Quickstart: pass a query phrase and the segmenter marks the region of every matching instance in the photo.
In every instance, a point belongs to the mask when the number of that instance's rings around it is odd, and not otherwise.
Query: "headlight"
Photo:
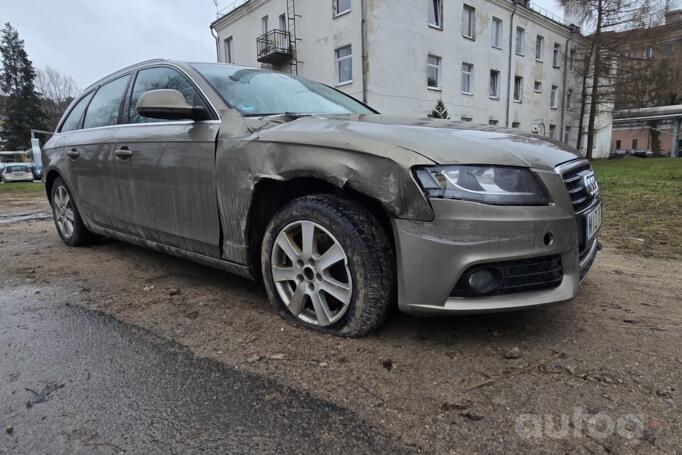
[[[498,166],[461,165],[420,167],[415,169],[415,174],[427,197],[436,198],[459,199],[497,205],[546,205],[549,201],[546,191],[533,173],[525,168]]]

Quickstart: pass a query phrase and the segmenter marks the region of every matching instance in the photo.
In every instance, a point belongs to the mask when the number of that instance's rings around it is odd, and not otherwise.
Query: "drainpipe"
[[[513,0],[513,8],[510,21],[509,43],[508,66],[507,91],[506,115],[505,122],[505,127],[509,128],[510,105],[511,101],[511,91],[512,71],[511,73],[512,65],[513,37],[514,25],[513,26],[514,17],[516,12],[517,4],[517,0]]]
[[[212,25],[210,27],[211,33],[215,40],[216,44],[216,54],[217,62],[220,62],[219,47],[219,39],[217,34],[214,29]]]
[[[562,97],[561,107],[560,122],[559,141],[564,142],[563,139],[565,135],[565,119],[566,107],[567,95],[568,91],[567,84],[568,60],[570,51],[569,46],[572,42],[572,37],[575,30],[572,24],[569,29],[570,33],[569,38],[567,38],[564,46],[565,51],[563,73],[562,77],[563,79],[562,84],[563,88]]]
[[[367,29],[366,24],[367,10],[367,4],[366,0],[361,0],[361,47],[362,69],[362,100],[366,105],[368,101],[368,90],[367,83],[369,67],[367,48]]]

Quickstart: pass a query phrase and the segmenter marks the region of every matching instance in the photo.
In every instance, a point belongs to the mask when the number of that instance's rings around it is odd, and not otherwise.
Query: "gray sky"
[[[73,77],[81,89],[103,76],[128,65],[147,59],[159,57],[198,61],[215,61],[215,43],[208,26],[216,17],[216,8],[212,0],[0,0],[0,24],[10,22],[19,32],[26,45],[27,51],[36,68],[44,68],[47,64],[62,73]],[[539,5],[558,14],[562,13],[555,0],[536,0]],[[233,0],[217,0],[221,9]]]

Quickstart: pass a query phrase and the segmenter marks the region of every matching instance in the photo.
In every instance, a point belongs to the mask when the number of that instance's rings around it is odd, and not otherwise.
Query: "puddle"
[[[38,211],[36,212],[28,212],[18,213],[4,214],[0,214],[0,224],[7,224],[23,222],[29,221],[33,221],[44,220],[52,218],[52,216],[50,213],[42,211]]]

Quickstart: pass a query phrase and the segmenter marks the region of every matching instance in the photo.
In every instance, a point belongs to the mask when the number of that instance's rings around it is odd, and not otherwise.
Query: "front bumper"
[[[524,308],[567,301],[576,295],[579,285],[593,264],[597,249],[596,238],[581,257],[579,253],[580,237],[576,220],[576,216],[561,176],[555,172],[536,171],[555,201],[551,205],[534,207],[495,206],[457,200],[430,200],[435,214],[434,221],[426,222],[397,219],[393,221],[398,265],[398,299],[400,311],[419,314],[442,313],[490,312]],[[481,264],[549,256],[560,255],[564,278],[557,287],[530,291],[487,296],[465,297],[451,297],[451,292],[464,272],[471,267]],[[548,233],[552,240],[547,244]]]

